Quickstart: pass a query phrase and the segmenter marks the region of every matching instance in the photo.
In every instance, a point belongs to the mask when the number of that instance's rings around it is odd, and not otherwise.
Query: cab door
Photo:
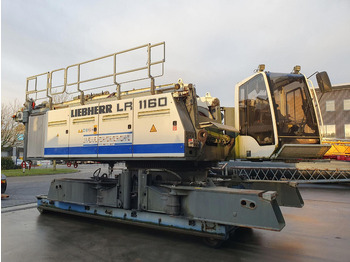
[[[271,112],[271,98],[264,78],[262,74],[258,74],[238,86],[236,86],[239,110],[237,112],[236,126],[239,126],[240,133],[236,141],[236,158],[269,158],[275,149],[275,143],[276,145],[273,116]]]

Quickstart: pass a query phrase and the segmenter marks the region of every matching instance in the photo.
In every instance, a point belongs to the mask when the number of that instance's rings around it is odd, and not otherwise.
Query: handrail
[[[49,89],[50,87],[50,94],[53,95],[57,95],[62,94],[66,92],[66,89],[65,84],[59,86],[55,86],[55,88],[58,87],[64,87],[63,91],[55,93],[52,92],[52,85],[53,75],[56,71],[57,72],[64,70],[64,73],[66,74],[66,72],[65,68],[62,68],[58,69],[51,71],[50,84]],[[66,79],[66,75],[64,77],[64,79]]]
[[[80,103],[84,105],[84,92],[105,87],[116,86],[117,98],[120,99],[122,94],[121,85],[124,84],[149,79],[151,80],[151,86],[150,90],[152,94],[155,94],[155,78],[160,77],[164,75],[165,51],[165,42],[162,42],[154,44],[147,44],[100,57],[75,64],[48,72],[32,76],[27,78],[26,89],[26,100],[28,100],[30,95],[35,94],[35,101],[48,98],[50,103],[50,107],[52,107],[52,96],[63,94],[71,94],[80,93]],[[118,72],[117,63],[119,55],[138,50],[143,49],[144,47],[147,51],[147,65],[139,67],[132,68],[124,71]],[[85,79],[81,79],[82,66],[106,59],[113,57],[113,73],[89,78]],[[104,79],[108,79],[109,78],[113,78],[110,84],[90,88],[82,90],[81,86],[82,84]],[[146,71],[147,69],[147,77],[137,77],[122,81],[117,76],[126,75],[135,72]],[[151,53],[153,48],[160,46],[163,48],[162,57],[156,61],[152,61]],[[63,84],[55,86],[53,86],[53,76],[61,71],[64,72]],[[38,77],[42,76],[47,75],[47,83],[45,88],[38,89]],[[68,78],[69,74],[73,68],[76,68],[76,81],[70,82]],[[153,75],[151,74],[152,66],[156,65],[161,65],[160,73]],[[42,92],[46,91],[46,97],[42,98],[38,98],[38,93]],[[35,81],[33,90],[29,90],[29,85],[30,81]],[[67,88],[75,85],[77,89],[70,93]],[[62,88],[62,91],[54,91],[55,88]]]
[[[48,98],[49,99],[50,107],[52,103],[52,98],[49,94],[48,92],[50,84],[50,79],[51,75],[50,72],[46,72],[44,73],[32,76],[27,78],[26,85],[26,101],[30,100],[29,99],[29,95],[31,94],[35,94],[35,101],[44,99]],[[38,90],[37,79],[41,76],[45,76],[46,74],[46,87]],[[32,81],[30,80],[35,80],[35,82],[34,86],[35,86],[34,90],[29,90],[29,81]],[[38,98],[38,93],[45,92],[46,90],[46,97],[42,98]]]

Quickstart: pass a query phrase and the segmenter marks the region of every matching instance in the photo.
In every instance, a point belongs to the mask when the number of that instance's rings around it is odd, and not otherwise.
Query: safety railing
[[[26,83],[26,100],[27,102],[30,95],[34,95],[34,98],[33,98],[35,101],[46,98],[50,98],[49,99],[51,103],[52,99],[50,95],[49,96],[50,84],[50,72],[46,72],[46,73],[39,74],[34,76],[28,77]],[[46,76],[46,85],[42,85],[38,87],[38,79],[39,77],[43,77]],[[33,83],[33,89],[31,90],[29,90],[29,85],[32,81]],[[42,98],[38,98],[38,95],[42,94],[40,93],[44,93],[44,97]]]
[[[53,97],[59,95],[68,94],[66,95],[80,94],[80,103],[84,104],[85,93],[88,91],[115,86],[116,96],[120,100],[122,94],[121,85],[124,84],[143,80],[150,79],[150,86],[149,90],[151,94],[155,94],[155,78],[163,76],[164,72],[165,54],[165,42],[154,44],[147,44],[108,55],[72,65],[41,74],[33,76],[27,78],[26,87],[26,101],[28,101],[30,97],[36,101],[46,99],[48,99],[51,108]],[[131,53],[146,50],[146,66],[136,66],[129,68],[126,70],[121,70],[118,63],[122,54],[130,54],[130,58],[132,61],[132,57]],[[88,74],[94,73],[85,69],[85,73],[82,67],[98,62],[108,62],[108,58],[113,60],[113,71],[110,73],[99,75],[92,77],[83,78],[81,73]],[[53,81],[60,73],[63,74],[63,80],[61,84],[55,85],[54,86]],[[141,75],[132,76],[128,79],[121,79],[120,77],[137,72],[141,72],[145,75],[139,76]],[[159,59],[152,59],[152,49],[156,48],[157,46]],[[158,64],[160,67],[157,73],[153,73],[152,68]],[[82,85],[87,84],[93,84],[95,81],[96,85],[87,88],[83,88]],[[105,84],[98,84],[99,80],[107,80]],[[42,79],[39,86],[38,83],[38,78]],[[71,80],[74,76],[75,74],[75,79]],[[69,89],[73,87],[73,90]]]

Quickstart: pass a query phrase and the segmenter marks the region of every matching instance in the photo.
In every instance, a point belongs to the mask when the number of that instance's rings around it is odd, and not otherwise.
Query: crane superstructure
[[[204,236],[209,244],[216,245],[229,237],[230,232],[240,226],[280,231],[285,225],[279,205],[302,207],[303,201],[295,184],[281,183],[267,190],[262,184],[259,190],[239,189],[230,182],[208,177],[208,171],[220,161],[235,158],[283,159],[313,157],[322,157],[328,147],[321,144],[319,125],[314,103],[316,98],[305,77],[296,70],[290,74],[278,74],[267,72],[260,68],[254,75],[236,85],[236,109],[221,106],[219,99],[208,94],[198,98],[194,84],[186,84],[180,79],[175,83],[156,86],[154,79],[164,74],[165,42],[153,45],[149,44],[27,78],[25,107],[16,114],[15,120],[25,124],[25,160],[49,159],[70,162],[90,160],[109,164],[109,174],[100,174],[100,170],[95,171],[91,179],[56,179],[52,182],[47,196],[38,196],[38,210],[43,211],[54,211],[117,221],[196,234]],[[119,57],[141,51],[146,51],[146,66],[123,69],[119,63]],[[86,66],[108,60],[114,69],[99,76],[93,75],[98,68],[85,73]],[[150,85],[143,88],[124,90],[123,86],[132,82],[150,80]],[[120,174],[113,174],[113,165],[118,162],[125,162],[126,169]],[[325,81],[329,78],[324,72],[317,76]],[[161,58],[153,59],[157,49]],[[64,101],[57,102],[56,97],[65,97]],[[63,80],[57,85],[58,74]],[[112,91],[97,91],[110,87]],[[278,195],[276,191],[289,191]]]

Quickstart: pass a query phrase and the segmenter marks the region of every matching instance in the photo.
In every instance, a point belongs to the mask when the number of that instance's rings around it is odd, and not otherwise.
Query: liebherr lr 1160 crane
[[[181,79],[174,84],[155,86],[155,78],[163,75],[165,58],[165,43],[149,44],[27,78],[25,107],[16,114],[15,120],[25,124],[25,160],[63,160],[68,162],[85,161],[97,161],[109,164],[109,174],[100,175],[97,169],[91,179],[56,179],[52,182],[47,196],[38,196],[38,211],[55,211],[157,228],[172,230],[204,236],[208,244],[216,246],[229,237],[230,232],[239,226],[280,231],[285,224],[279,205],[301,207],[303,202],[296,185],[288,183],[276,183],[272,191],[266,190],[262,183],[258,190],[238,189],[231,183],[208,177],[208,170],[219,162],[232,158],[286,159],[322,157],[330,146],[322,145],[318,117],[316,111],[317,101],[314,90],[310,88],[306,77],[300,73],[297,66],[291,74],[269,73],[260,67],[254,75],[236,85],[236,109],[220,106],[220,101],[208,93],[203,97],[198,97],[194,85],[184,84]],[[144,50],[148,65],[120,70],[119,57]],[[83,67],[106,60],[110,61],[113,71],[96,77],[87,77]],[[138,89],[124,90],[124,84],[150,78],[150,86]],[[318,73],[319,86],[326,91],[330,86],[327,73]],[[101,88],[114,87],[112,92],[91,93],[102,87],[96,85],[101,80],[110,82]],[[113,165],[118,162],[125,162],[126,169],[120,174],[113,174]],[[62,84],[54,85],[57,75],[62,75]],[[162,55],[155,61],[152,55],[157,50]],[[55,102],[55,97],[66,97],[64,102]],[[40,87],[40,79],[44,79],[44,86]],[[156,66],[159,72],[153,73]],[[121,78],[135,74],[129,78]]]

